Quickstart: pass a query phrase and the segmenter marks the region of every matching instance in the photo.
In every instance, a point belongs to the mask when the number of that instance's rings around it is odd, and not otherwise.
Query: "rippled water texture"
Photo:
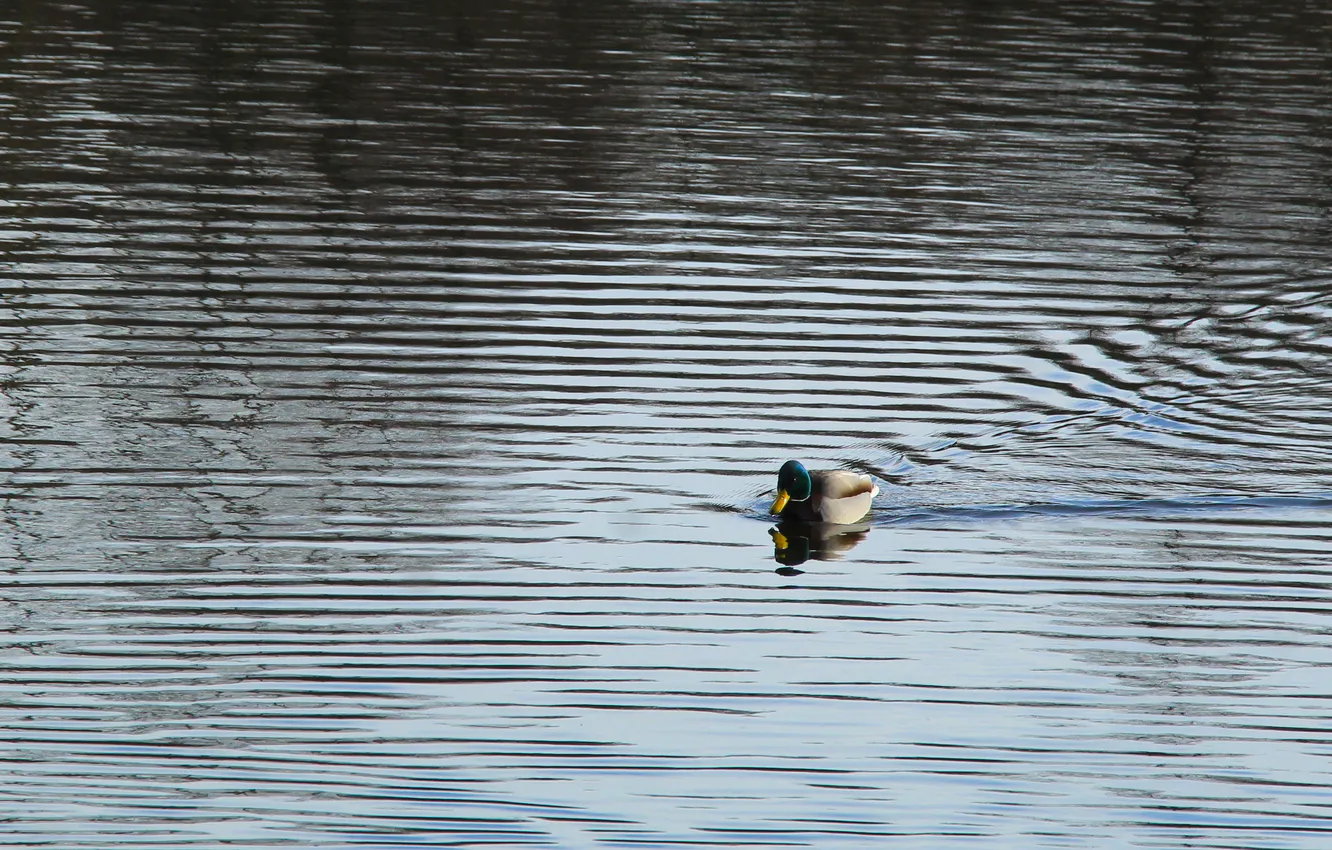
[[[1332,467],[1332,16],[1300,3],[933,4],[689,2],[428,4],[404,0],[171,3],[77,1],[0,9],[0,436],[4,449],[0,551],[0,845],[63,848],[699,847],[1320,848],[1332,847]],[[770,535],[776,467],[791,458],[875,474],[883,491],[860,527]]]

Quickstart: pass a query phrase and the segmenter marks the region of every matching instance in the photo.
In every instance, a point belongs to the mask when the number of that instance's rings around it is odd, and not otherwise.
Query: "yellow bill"
[[[784,490],[779,490],[777,498],[773,504],[770,513],[777,514],[781,512],[787,504],[790,498],[788,492]]]

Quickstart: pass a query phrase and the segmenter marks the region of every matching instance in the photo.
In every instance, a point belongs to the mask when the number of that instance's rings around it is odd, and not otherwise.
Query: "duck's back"
[[[845,470],[828,470],[811,473],[814,483],[814,495],[811,501],[812,512],[823,522],[843,524],[853,523],[864,517],[870,510],[873,498],[880,491],[869,476]]]

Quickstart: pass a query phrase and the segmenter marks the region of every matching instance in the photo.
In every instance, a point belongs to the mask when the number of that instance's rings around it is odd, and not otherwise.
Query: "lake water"
[[[756,847],[1328,848],[1332,829],[1332,15],[1302,3],[931,4],[689,2],[424,4],[406,0],[146,3],[75,0],[0,9],[0,438],[4,447],[0,549],[0,846],[63,848]],[[873,473],[883,489],[866,524],[829,539],[792,535],[778,552],[767,510],[783,460]]]

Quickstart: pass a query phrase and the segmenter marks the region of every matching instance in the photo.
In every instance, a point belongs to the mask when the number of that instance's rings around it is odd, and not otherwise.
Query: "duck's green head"
[[[780,513],[785,507],[789,501],[804,501],[810,498],[812,491],[812,482],[809,472],[799,461],[791,460],[785,463],[779,471],[778,490],[778,496],[771,509],[772,514]]]

